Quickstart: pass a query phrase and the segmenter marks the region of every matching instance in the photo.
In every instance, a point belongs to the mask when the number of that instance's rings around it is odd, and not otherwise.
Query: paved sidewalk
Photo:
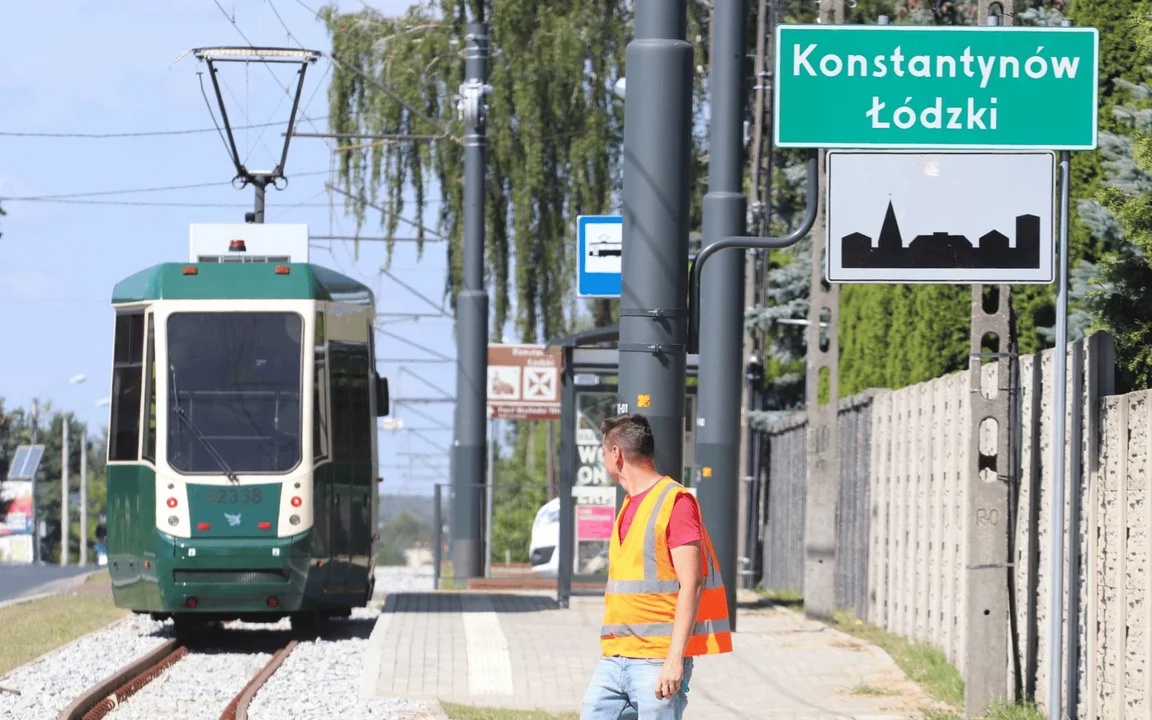
[[[364,693],[381,697],[420,698],[494,707],[576,712],[599,655],[598,631],[603,613],[603,597],[573,598],[568,610],[558,609],[553,597],[537,594],[431,592],[390,594],[372,636],[373,647],[365,671]],[[931,703],[881,650],[782,608],[741,608],[733,653],[697,659],[685,717],[731,720],[754,718],[845,718],[868,719],[917,717]],[[855,695],[853,690],[865,685],[891,694]]]

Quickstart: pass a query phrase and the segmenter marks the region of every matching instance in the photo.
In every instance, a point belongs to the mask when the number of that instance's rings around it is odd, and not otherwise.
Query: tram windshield
[[[295,468],[301,457],[301,411],[303,320],[299,314],[287,312],[183,312],[170,314],[167,323],[168,363],[168,461],[172,468],[183,473],[222,473],[221,458],[234,473],[281,473]]]

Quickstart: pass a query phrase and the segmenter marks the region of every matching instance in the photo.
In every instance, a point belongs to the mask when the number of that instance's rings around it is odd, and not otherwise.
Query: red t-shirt
[[[702,541],[702,522],[697,504],[691,496],[681,495],[675,501],[667,529],[667,543],[669,550],[696,541]],[[651,488],[631,497],[621,517],[619,535],[619,539],[622,543],[629,530],[638,508]]]

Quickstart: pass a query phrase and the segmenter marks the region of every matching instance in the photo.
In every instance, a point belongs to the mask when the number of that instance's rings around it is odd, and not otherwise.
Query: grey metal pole
[[[441,507],[442,499],[442,485],[438,482],[434,487],[433,521],[434,527],[433,570],[433,589],[438,591],[442,567],[442,554],[444,531]]]
[[[80,444],[81,452],[80,464],[79,519],[80,523],[79,530],[79,565],[84,568],[87,564],[88,534],[88,512],[87,495],[88,473],[87,457],[88,453],[86,427],[82,432]]]
[[[485,510],[486,508],[485,535],[485,542],[484,573],[485,577],[492,577],[493,549],[493,527],[495,470],[496,442],[496,419],[491,419],[489,433],[491,437],[487,461],[487,477]]]
[[[38,467],[31,480],[31,492],[32,538],[33,564],[39,564],[41,560],[40,534],[37,493],[38,488],[37,477],[39,473]],[[38,436],[39,406],[39,399],[35,397],[32,401],[31,416],[31,444],[36,445]]]
[[[624,134],[622,288],[620,306],[618,411],[645,413],[655,437],[656,468],[660,472],[683,480],[683,419],[685,410],[688,223],[693,48],[686,40],[686,0],[635,0],[635,37],[626,50],[627,86]]]
[[[1068,231],[1070,192],[1070,153],[1064,150],[1060,155],[1060,190],[1059,273],[1057,277],[1055,358],[1053,413],[1053,492],[1051,504],[1050,600],[1050,624],[1048,640],[1049,668],[1048,715],[1051,720],[1061,720],[1062,686],[1062,654],[1063,646],[1064,592],[1065,492],[1065,429],[1067,357],[1068,254],[1069,250]]]
[[[454,578],[478,577],[483,569],[479,531],[486,448],[486,391],[488,327],[488,298],[484,284],[485,213],[484,209],[486,132],[485,121],[485,101],[488,73],[488,26],[484,23],[469,23],[465,39],[465,80],[460,89],[460,110],[465,122],[463,286],[457,300],[458,365],[454,452],[454,480],[456,495],[453,510],[455,520],[452,551]]]
[[[60,566],[67,566],[69,551],[68,545],[69,515],[68,509],[69,491],[69,418],[68,413],[62,413],[62,420],[61,495],[61,541]]]
[[[561,378],[561,389],[562,393],[559,448],[559,480],[558,485],[559,507],[558,540],[555,552],[559,553],[557,561],[557,601],[561,608],[569,608],[574,561],[575,543],[573,491],[577,469],[577,450],[575,445],[577,426],[577,395],[574,383],[573,357],[574,349],[565,345],[562,349],[563,359]]]
[[[255,189],[254,218],[254,222],[260,224],[264,223],[265,213],[265,199],[266,181],[264,176],[258,176],[253,182]]]
[[[744,252],[727,252],[715,258],[701,273],[702,295],[709,299],[701,308],[697,458],[702,470],[698,491],[703,518],[714,547],[725,584],[729,616],[735,631],[736,601],[739,573],[737,562],[738,529],[741,525],[738,510],[740,457],[739,453],[741,389],[742,380]],[[742,124],[743,120],[742,63],[745,44],[745,9],[743,0],[716,0],[713,7],[709,168],[709,190],[703,200],[704,248],[730,236],[742,236],[746,230],[746,199],[742,192],[743,166]]]

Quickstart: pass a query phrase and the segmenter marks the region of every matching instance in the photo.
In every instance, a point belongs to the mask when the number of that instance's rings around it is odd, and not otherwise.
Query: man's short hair
[[[620,447],[626,460],[630,463],[635,463],[641,460],[653,460],[655,447],[653,434],[647,417],[640,413],[626,413],[603,419],[600,428],[604,445],[608,447],[615,445]]]

